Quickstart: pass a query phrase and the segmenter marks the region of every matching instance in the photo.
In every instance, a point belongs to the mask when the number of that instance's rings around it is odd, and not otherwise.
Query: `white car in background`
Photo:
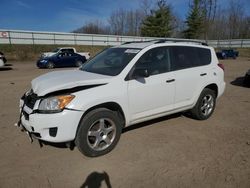
[[[2,59],[0,59],[0,67],[3,67],[5,65]]]
[[[7,61],[7,60],[2,52],[0,52],[0,67],[6,66],[5,65]]]
[[[71,53],[75,53],[79,54],[83,56],[86,56],[84,57],[88,60],[90,57],[90,53],[88,52],[77,52],[75,48],[71,47],[64,47],[60,48],[56,48],[54,51],[50,52],[44,52],[41,56],[42,58],[47,57],[49,57],[53,55],[66,52]]]
[[[32,136],[40,140],[51,142],[73,142],[84,155],[93,157],[103,155],[112,150],[118,142],[123,128],[131,125],[178,112],[189,111],[193,118],[200,120],[206,120],[211,116],[215,108],[216,100],[223,94],[225,87],[223,66],[218,61],[214,49],[200,42],[187,42],[179,40],[155,40],[157,41],[127,43],[104,50],[86,63],[79,70],[56,71],[45,74],[34,79],[31,84],[31,89],[23,95],[20,101],[20,120],[18,124]]]

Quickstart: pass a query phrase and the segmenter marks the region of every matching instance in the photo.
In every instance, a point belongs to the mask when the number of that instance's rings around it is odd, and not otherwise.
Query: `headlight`
[[[28,90],[25,94],[25,96],[27,96],[33,93],[33,90],[32,89]]]
[[[42,111],[53,112],[58,112],[62,111],[65,107],[66,106],[73,100],[75,96],[73,95],[65,95],[61,96],[57,96],[44,99],[42,99],[39,105],[39,106],[38,110]]]
[[[41,60],[40,62],[44,63],[48,61],[46,60]]]

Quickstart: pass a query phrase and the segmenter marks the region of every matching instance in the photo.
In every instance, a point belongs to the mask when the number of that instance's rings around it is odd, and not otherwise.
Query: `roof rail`
[[[201,45],[208,46],[208,44],[206,42],[198,40],[185,39],[181,39],[172,38],[168,39],[162,39],[156,40],[155,44],[169,42],[189,42],[196,43]]]
[[[130,41],[122,43],[121,45],[129,44],[134,43],[139,43],[152,42],[157,41],[155,40],[150,40],[146,41]]]

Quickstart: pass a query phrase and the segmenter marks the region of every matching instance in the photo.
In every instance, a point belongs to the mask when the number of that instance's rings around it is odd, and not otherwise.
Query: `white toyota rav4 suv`
[[[45,74],[34,79],[30,90],[24,94],[20,101],[20,120],[18,124],[31,136],[43,141],[52,142],[70,142],[75,144],[84,155],[93,157],[105,154],[112,150],[117,143],[124,127],[155,118],[187,110],[195,119],[204,120],[210,117],[215,109],[216,99],[221,96],[225,88],[223,65],[219,64],[213,48],[197,41],[189,42],[178,40],[157,40],[147,42],[133,42],[106,49],[91,59],[78,70],[55,71]]]

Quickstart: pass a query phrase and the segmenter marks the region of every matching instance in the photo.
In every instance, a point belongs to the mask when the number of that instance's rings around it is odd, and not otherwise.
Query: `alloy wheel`
[[[200,110],[201,108],[201,113],[205,116],[206,116],[210,115],[213,110],[214,104],[214,100],[212,95],[208,94],[207,96],[206,94],[202,100],[202,104]]]
[[[111,119],[107,118],[101,118],[93,123],[88,130],[87,141],[89,147],[96,151],[100,151],[104,150],[110,146],[113,142],[115,138],[116,134],[116,128],[115,124]]]

